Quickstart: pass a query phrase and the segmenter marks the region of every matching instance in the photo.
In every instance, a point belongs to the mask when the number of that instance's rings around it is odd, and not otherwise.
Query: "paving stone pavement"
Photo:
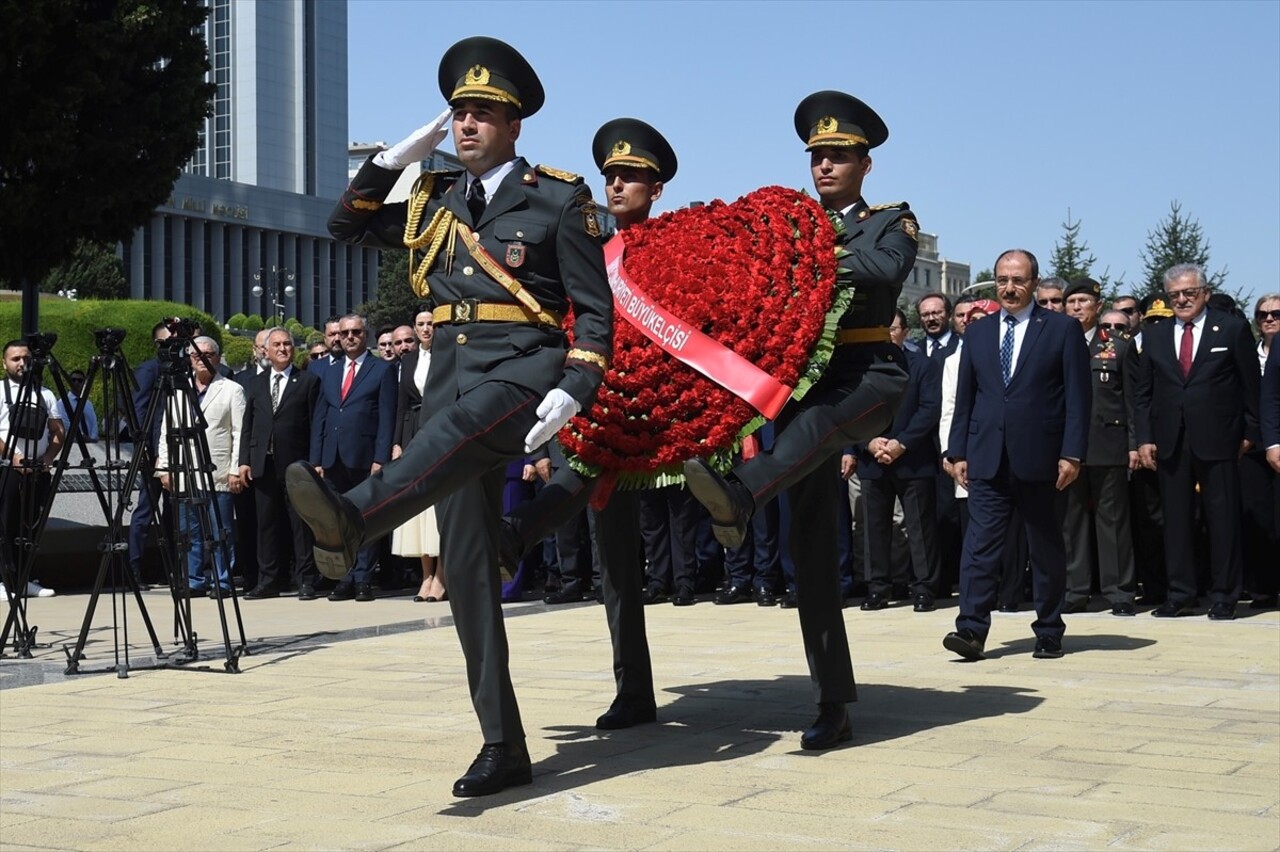
[[[99,673],[67,677],[63,648],[78,636],[88,596],[62,595],[30,602],[29,619],[41,628],[34,660],[0,659],[0,849],[938,849],[1280,849],[1280,614],[1272,610],[1226,623],[1088,614],[1069,616],[1065,659],[1033,660],[1028,613],[996,616],[986,662],[960,663],[939,646],[955,608],[918,615],[901,606],[874,613],[845,610],[859,684],[852,747],[821,753],[800,751],[797,736],[814,714],[795,612],[749,605],[647,608],[659,704],[659,724],[601,734],[592,725],[614,693],[604,612],[596,605],[506,607],[514,676],[534,763],[534,784],[481,799],[454,799],[449,790],[481,745],[447,604],[413,604],[404,596],[363,603],[300,602],[291,597],[240,602],[252,653],[240,659],[240,674],[224,673],[215,604],[195,601],[195,621],[208,670],[145,669],[152,651],[133,603],[115,608],[129,614],[130,676]],[[113,664],[112,598],[103,595],[81,671],[109,670]],[[165,646],[169,648],[173,611],[166,593],[151,590],[144,598]]]

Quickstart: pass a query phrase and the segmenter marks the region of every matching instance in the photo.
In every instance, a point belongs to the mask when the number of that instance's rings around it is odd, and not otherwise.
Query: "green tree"
[[[198,30],[208,13],[199,0],[0,0],[0,56],[0,115],[6,116],[0,135],[0,278],[24,289],[23,331],[34,331],[38,323],[38,283],[49,270],[68,258],[80,239],[113,244],[124,240],[165,198],[196,145],[215,87],[205,81],[209,68],[204,41]]]
[[[379,281],[377,298],[358,307],[357,312],[366,316],[369,328],[375,330],[384,325],[412,324],[417,308],[424,300],[415,294],[409,282],[408,254],[406,250],[384,250],[380,251],[379,270]]]
[[[1096,257],[1090,253],[1087,243],[1080,238],[1081,220],[1072,221],[1070,209],[1068,208],[1066,221],[1061,224],[1063,231],[1060,240],[1055,243],[1049,266],[1052,275],[1068,281],[1090,276],[1092,267],[1097,261]]]
[[[1160,221],[1148,234],[1145,247],[1139,254],[1144,266],[1142,283],[1134,286],[1139,296],[1162,291],[1164,287],[1163,275],[1166,270],[1177,264],[1188,263],[1199,265],[1204,269],[1213,289],[1220,291],[1228,273],[1225,268],[1213,273],[1209,273],[1210,246],[1198,221],[1183,216],[1180,203],[1175,200],[1171,202],[1169,215]]]
[[[71,256],[49,272],[40,283],[41,292],[53,293],[74,291],[76,299],[123,299],[129,296],[123,265],[112,245],[81,240],[76,245]]]

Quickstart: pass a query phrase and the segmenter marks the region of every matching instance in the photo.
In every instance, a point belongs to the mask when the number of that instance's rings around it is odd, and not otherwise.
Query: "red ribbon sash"
[[[774,419],[795,390],[782,383],[724,345],[684,323],[682,319],[651,299],[627,274],[623,265],[624,243],[621,235],[615,235],[604,247],[605,263],[617,313],[667,353],[750,404],[767,418]]]

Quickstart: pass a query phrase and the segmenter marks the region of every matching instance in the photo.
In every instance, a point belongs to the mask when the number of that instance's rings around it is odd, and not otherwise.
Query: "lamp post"
[[[268,271],[264,266],[252,275],[256,283],[251,291],[255,297],[262,297],[266,291],[261,284],[262,280],[266,277],[269,287],[271,304],[273,308],[272,321],[271,325],[277,325],[283,322],[285,306],[281,299],[294,297],[296,291],[291,282],[295,279],[295,274],[286,267],[272,265]],[[279,321],[275,320],[278,310]],[[284,286],[280,288],[283,280]]]

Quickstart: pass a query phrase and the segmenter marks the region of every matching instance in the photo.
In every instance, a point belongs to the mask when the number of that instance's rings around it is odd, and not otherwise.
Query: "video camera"
[[[36,332],[25,335],[25,343],[33,360],[46,360],[58,338],[57,332]]]

